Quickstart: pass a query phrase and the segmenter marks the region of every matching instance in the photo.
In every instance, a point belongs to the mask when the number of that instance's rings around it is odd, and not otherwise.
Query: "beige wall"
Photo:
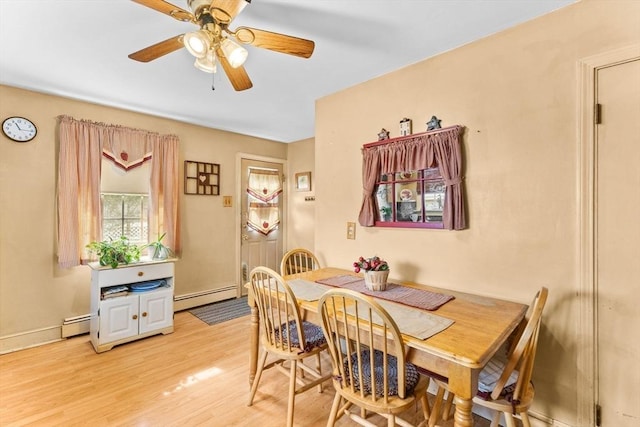
[[[313,251],[315,246],[314,239],[315,209],[316,201],[304,200],[315,195],[315,187],[314,152],[315,148],[314,139],[311,138],[288,144],[288,148],[289,170],[286,186],[289,193],[288,201],[289,205],[288,210],[288,233],[287,240],[285,244],[285,252],[291,249],[301,247],[309,249]],[[303,172],[311,172],[312,182],[311,191],[300,192],[296,190],[295,174]]]
[[[56,229],[57,128],[56,116],[64,114],[77,118],[144,129],[165,134],[176,134],[180,139],[180,168],[186,159],[221,164],[221,195],[236,195],[236,153],[240,152],[286,160],[287,145],[280,143],[187,124],[160,118],[0,85],[0,117],[19,115],[32,119],[38,127],[37,138],[23,145],[0,137],[0,271],[0,351],[60,338],[60,326],[65,318],[89,314],[89,296],[90,268],[82,266],[69,269],[58,269],[55,255]],[[236,284],[236,243],[235,208],[222,208],[222,197],[180,194],[183,251],[181,259],[176,265],[176,294],[181,295]]]
[[[582,58],[640,42],[640,1],[584,1],[539,19],[318,100],[316,109],[316,192],[317,199],[315,249],[330,265],[348,268],[356,257],[377,254],[389,260],[392,276],[459,290],[488,294],[528,303],[540,285],[550,287],[550,297],[544,317],[535,375],[536,397],[533,410],[569,425],[577,425],[577,352],[591,350],[578,348],[578,279],[579,275],[578,204],[578,61]],[[361,145],[374,140],[382,127],[391,131],[391,136],[399,136],[398,123],[404,116],[413,119],[413,132],[423,132],[431,115],[437,115],[445,126],[457,124],[465,126],[464,142],[468,229],[463,231],[369,228],[357,227],[357,240],[345,240],[345,222],[356,221],[361,203]]]

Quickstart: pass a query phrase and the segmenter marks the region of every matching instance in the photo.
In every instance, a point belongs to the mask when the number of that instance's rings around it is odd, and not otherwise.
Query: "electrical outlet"
[[[356,225],[355,222],[347,222],[347,239],[355,240],[356,229]]]
[[[223,196],[223,207],[232,207],[232,196]]]

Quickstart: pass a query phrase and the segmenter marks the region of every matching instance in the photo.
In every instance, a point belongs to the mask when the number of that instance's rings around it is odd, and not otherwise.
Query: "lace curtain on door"
[[[278,171],[261,169],[250,169],[249,174],[247,193],[249,194],[248,213],[247,225],[252,229],[266,235],[277,228],[280,222],[278,197],[282,192],[282,183]]]

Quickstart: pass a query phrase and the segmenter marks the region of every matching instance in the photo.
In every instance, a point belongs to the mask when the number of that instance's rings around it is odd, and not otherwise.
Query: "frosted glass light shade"
[[[228,38],[227,38],[222,41],[220,46],[225,56],[231,67],[236,68],[244,64],[247,58],[248,54],[247,50],[242,47]]]
[[[216,65],[216,58],[213,49],[210,49],[204,58],[196,58],[194,65],[197,68],[202,71],[210,73],[215,73],[217,68]]]
[[[183,42],[186,48],[191,54],[197,58],[204,58],[207,54],[210,47],[210,42],[208,34],[202,30],[197,30],[199,31],[185,33]]]

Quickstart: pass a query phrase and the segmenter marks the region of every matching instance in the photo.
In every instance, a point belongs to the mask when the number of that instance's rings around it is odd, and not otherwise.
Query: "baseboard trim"
[[[181,311],[208,304],[227,299],[238,297],[238,290],[236,285],[230,285],[230,286],[203,291],[192,293],[179,295],[174,297],[174,311]]]
[[[5,354],[54,342],[61,341],[61,326],[52,326],[50,327],[42,328],[11,335],[0,337],[0,354]]]

